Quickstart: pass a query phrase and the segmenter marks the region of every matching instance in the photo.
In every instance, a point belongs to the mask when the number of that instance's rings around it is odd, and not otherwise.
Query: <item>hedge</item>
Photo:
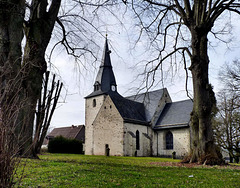
[[[65,153],[82,154],[83,152],[83,145],[81,141],[74,139],[69,139],[65,138],[62,136],[58,136],[53,139],[50,140],[48,144],[48,152],[53,153]]]

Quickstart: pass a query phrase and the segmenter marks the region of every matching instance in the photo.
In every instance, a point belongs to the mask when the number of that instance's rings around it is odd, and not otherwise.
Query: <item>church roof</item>
[[[164,89],[161,89],[144,93],[127,97],[127,99],[128,99],[141,103],[145,104],[144,105],[145,110],[146,118],[147,121],[151,121],[152,118],[154,114],[159,103],[159,100],[162,98],[163,92],[166,88],[162,88]]]
[[[106,37],[106,39],[101,63],[95,82],[94,87],[94,91],[89,95],[84,98],[88,98],[96,96],[105,94],[110,96],[114,104],[118,110],[125,122],[127,122],[146,125],[150,125],[150,121],[152,123],[155,129],[161,129],[165,127],[175,127],[188,126],[190,119],[190,114],[192,110],[193,105],[191,100],[188,100],[170,103],[171,99],[168,93],[166,88],[139,94],[131,96],[124,98],[117,92],[116,87],[117,86],[115,78],[112,67],[110,56],[110,51],[108,45],[108,41]]]
[[[107,93],[110,91],[111,91],[111,86],[117,86],[114,74],[112,68],[110,56],[111,50],[110,52],[108,45],[108,41],[106,37],[106,39],[101,64],[97,75],[95,81],[94,86],[94,90],[91,94],[84,98],[87,98]]]
[[[85,97],[86,98],[88,98],[100,95],[104,94],[108,94],[108,92],[104,92],[100,90],[99,90],[92,92],[92,93]]]
[[[184,101],[180,101],[171,103],[167,103],[164,108],[156,124],[155,129],[168,128],[172,128],[179,127],[188,126],[188,125],[190,121],[190,114],[193,108],[193,102],[190,100],[182,100]]]
[[[123,97],[119,94],[116,92],[110,92],[109,95],[118,110],[120,114],[123,118],[125,122],[137,123],[142,124],[148,124],[148,122],[146,120],[145,112],[143,103],[141,103],[127,99]]]

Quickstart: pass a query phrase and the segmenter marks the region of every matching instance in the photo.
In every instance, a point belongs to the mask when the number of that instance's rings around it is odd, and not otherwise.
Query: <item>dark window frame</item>
[[[166,144],[166,149],[168,150],[172,150],[173,148],[173,135],[171,131],[168,131],[166,134],[166,140],[165,138]]]
[[[95,100],[94,98],[92,103],[93,107],[96,107],[96,98]]]
[[[139,131],[137,129],[136,134],[136,150],[140,150],[140,140]]]

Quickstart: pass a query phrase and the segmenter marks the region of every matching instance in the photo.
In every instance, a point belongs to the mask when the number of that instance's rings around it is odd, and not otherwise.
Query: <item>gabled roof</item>
[[[50,134],[47,135],[47,138],[53,138],[57,136],[62,136],[66,138],[72,139],[76,139],[77,138],[79,133],[85,129],[84,125],[75,126],[73,125],[69,127],[65,127],[55,128],[53,129]]]
[[[137,102],[142,103],[144,104],[146,117],[146,121],[151,121],[152,118],[155,112],[161,98],[162,98],[163,94],[163,91],[167,88],[162,88],[164,89],[161,89],[144,93],[127,97],[126,98]]]
[[[116,92],[112,92],[108,94],[111,98],[114,104],[118,110],[125,122],[137,123],[142,124],[148,124],[148,122],[146,120],[145,112],[143,103],[141,103],[127,99],[123,97],[119,94]]]
[[[193,102],[190,100],[183,100],[185,101],[180,101],[166,104],[163,111],[158,120],[155,127],[153,128],[157,129],[169,127],[173,128],[178,127],[188,126],[188,125],[190,121],[190,113],[192,112],[193,106]]]

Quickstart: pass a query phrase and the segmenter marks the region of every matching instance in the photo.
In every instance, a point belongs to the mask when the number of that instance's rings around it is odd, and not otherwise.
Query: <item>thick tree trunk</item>
[[[22,101],[24,101],[20,98],[21,86],[21,59],[22,55],[21,46],[21,42],[23,37],[22,28],[23,23],[24,19],[24,10],[25,0],[20,0],[18,1],[0,1],[0,79],[1,89],[0,97],[1,113],[1,128],[7,127],[8,131],[16,133],[19,128],[18,122],[16,121],[19,111],[23,104]],[[22,135],[14,134],[12,140],[15,140],[15,145],[16,147],[19,140]],[[7,136],[8,134],[4,135]]]
[[[22,111],[23,115],[23,119],[21,120],[23,123],[23,132],[25,133],[25,137],[24,144],[22,148],[22,153],[24,157],[38,158],[36,154],[32,148],[33,144],[32,142],[34,122],[37,102],[41,94],[41,89],[42,85],[43,75],[46,70],[46,64],[45,60],[42,55],[36,55],[36,53],[32,54],[32,52],[29,53],[27,57],[25,56],[23,61],[26,66],[27,67],[26,72],[27,73],[23,83],[24,84],[24,88],[23,95],[25,99],[25,105]],[[34,62],[38,62],[39,63],[34,63]]]
[[[22,32],[22,28],[24,16],[24,10],[25,0],[0,0],[0,187],[13,187],[15,179],[14,177],[17,164],[18,160],[16,157],[19,151],[18,143],[22,136],[16,133],[18,128],[18,124],[16,120],[20,109],[23,103],[20,97],[21,85],[21,59],[22,55],[21,48],[21,43],[23,35]]]
[[[41,93],[43,75],[46,71],[47,67],[45,59],[45,52],[51,38],[51,34],[53,30],[55,22],[57,18],[58,11],[62,0],[52,0],[49,9],[47,0],[37,1],[39,0],[33,0],[31,5],[33,9],[30,14],[29,22],[25,25],[26,43],[24,50],[23,67],[24,65],[24,79],[23,83],[24,89],[23,95],[26,99],[25,100],[25,106],[22,112],[22,120],[18,120],[22,122],[22,126],[26,136],[24,142],[24,147],[22,148],[22,152],[25,157],[37,157],[32,142],[33,133],[34,121],[36,110],[36,105]]]
[[[191,129],[192,133],[191,142],[191,155],[190,162],[196,162],[208,164],[218,164],[222,162],[222,158],[217,151],[213,136],[212,124],[211,120],[212,116],[213,96],[214,97],[211,85],[209,84],[208,75],[208,70],[209,60],[207,50],[207,45],[208,41],[206,35],[200,35],[194,31],[192,34],[192,49],[193,49],[190,69],[192,73],[193,81],[194,95],[194,99],[193,110],[191,116]]]

